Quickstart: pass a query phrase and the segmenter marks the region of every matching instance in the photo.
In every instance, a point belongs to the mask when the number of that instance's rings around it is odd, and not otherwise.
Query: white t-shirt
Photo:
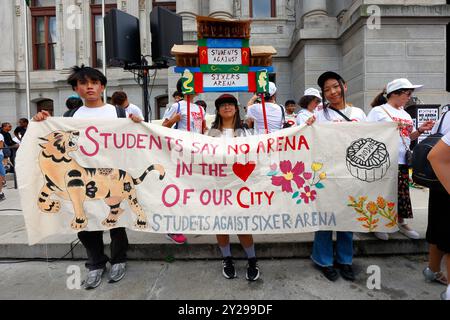
[[[170,108],[166,110],[163,119],[169,119],[177,113],[181,113],[182,119],[178,123],[178,127],[176,123],[173,128],[176,128],[180,130],[187,131],[187,102],[183,100],[178,103],[173,104]],[[190,126],[191,132],[202,133],[204,116],[204,112],[203,108],[191,102],[190,107],[191,118],[190,120],[191,124]]]
[[[449,147],[450,145],[450,130],[442,139],[444,143],[446,143]]]
[[[126,108],[125,109],[128,115],[134,115],[138,116],[143,119],[144,117],[142,111],[139,107],[135,105],[130,103],[128,107]]]
[[[117,118],[117,114],[116,107],[109,104],[107,104],[101,107],[96,107],[94,108],[83,106],[78,109],[73,116],[73,118],[103,118],[101,119],[108,118]]]
[[[4,138],[2,134],[0,132],[0,142],[3,142],[3,147],[7,147],[6,146],[4,143]],[[4,150],[0,149],[0,155],[3,155],[3,151]]]
[[[399,109],[395,108],[388,104],[376,107],[371,110],[368,116],[368,121],[375,122],[396,122],[402,124],[402,128],[399,135],[399,153],[398,164],[406,164],[405,160],[406,148],[407,147],[409,148],[411,141],[410,137],[411,133],[415,130],[413,120],[409,114],[403,109],[403,107]],[[385,112],[383,108],[386,110]]]
[[[289,116],[286,112],[285,118],[285,122],[286,122],[292,126],[290,127],[295,127],[297,124],[296,117],[295,113],[290,115]]]
[[[267,120],[269,133],[271,133],[283,129],[283,113],[281,108],[285,108],[277,104],[271,103],[265,103]],[[252,119],[255,122],[254,127],[255,130],[260,133],[265,133],[264,118],[263,113],[262,104],[255,104],[248,107],[247,116],[248,119]]]
[[[296,118],[296,121],[297,125],[301,125],[303,124],[312,117],[314,116],[314,113],[313,113],[308,110],[304,108],[302,108],[299,112]]]
[[[314,114],[318,123],[325,122],[349,122],[337,112],[329,108],[319,110],[316,109]],[[354,122],[368,121],[366,115],[362,109],[356,107],[350,106],[346,106],[346,108],[339,111],[348,117],[348,118]]]
[[[450,113],[445,115],[444,121],[442,124],[442,126],[439,133],[446,135],[449,131],[450,133]],[[431,134],[436,134],[440,124],[442,120],[442,117],[440,120],[436,122],[431,132]]]

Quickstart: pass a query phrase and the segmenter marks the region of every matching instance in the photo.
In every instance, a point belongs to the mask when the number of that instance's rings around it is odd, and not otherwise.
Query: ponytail
[[[386,91],[385,89],[375,97],[371,103],[372,108],[386,104],[388,101],[385,95],[386,95]]]

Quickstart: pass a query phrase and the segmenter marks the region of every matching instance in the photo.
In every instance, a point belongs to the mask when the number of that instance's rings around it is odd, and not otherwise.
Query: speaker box
[[[170,53],[174,44],[183,44],[182,17],[165,8],[159,6],[155,6],[150,14],[150,22],[152,38],[152,59],[154,64],[164,66],[170,66],[175,65],[175,59]]]
[[[132,64],[140,64],[141,60],[140,35],[139,24],[138,18],[116,9],[112,9],[105,17],[105,30],[106,60],[108,66],[121,67]]]

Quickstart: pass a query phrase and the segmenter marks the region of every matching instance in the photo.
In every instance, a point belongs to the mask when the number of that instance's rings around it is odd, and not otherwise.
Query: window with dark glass
[[[30,4],[30,8],[32,19],[32,31],[33,53],[33,64],[34,70],[48,70],[55,69],[55,49],[57,44],[56,19],[55,1],[33,0]]]
[[[250,16],[254,18],[266,18],[275,17],[276,15],[276,0],[249,0],[250,2]]]
[[[103,56],[102,52],[103,48],[103,31],[102,9],[101,0],[91,0],[91,15],[92,37],[92,67],[97,68],[103,68]],[[105,0],[105,15],[112,9],[117,7],[117,2],[113,0]]]
[[[176,13],[176,1],[157,1],[153,0],[152,5],[153,8],[157,6],[163,7],[175,13]]]

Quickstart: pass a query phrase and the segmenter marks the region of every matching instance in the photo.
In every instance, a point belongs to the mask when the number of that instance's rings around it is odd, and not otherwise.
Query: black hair
[[[182,92],[177,90],[178,91],[174,91],[174,93],[172,95],[173,99],[174,98],[178,96],[179,97],[184,98],[184,96]]]
[[[286,107],[291,104],[295,104],[294,105],[296,104],[294,100],[287,100],[285,103],[285,107]]]
[[[179,93],[182,93],[182,78],[181,78],[177,81],[176,88]]]
[[[305,95],[307,96],[303,96],[299,101],[299,103],[298,103],[301,108],[306,109],[308,108],[309,104],[315,100],[319,101],[320,102],[321,100],[315,96],[309,95]]]
[[[66,107],[70,110],[72,110],[80,107],[83,106],[83,102],[81,98],[71,97],[66,100]]]
[[[203,100],[198,100],[194,103],[196,104],[202,107],[203,107],[203,108],[205,111],[206,113],[207,106],[206,102]]]
[[[19,121],[25,122],[27,125],[29,122],[30,121],[26,118],[20,118]]]
[[[84,66],[84,64],[83,64],[79,67],[80,66],[75,66],[71,68],[72,71],[67,80],[67,83],[72,86],[72,88],[74,91],[78,83],[78,81],[87,81],[85,80],[99,81],[104,87],[107,83],[107,79],[103,73],[93,68]]]
[[[234,130],[243,129],[242,121],[241,120],[240,115],[239,108],[236,104],[235,106],[236,112],[234,118]],[[221,130],[222,124],[222,119],[219,113],[219,110],[216,109],[216,116],[211,128],[212,129]]]
[[[269,93],[266,93],[264,96],[265,101],[269,101],[273,99],[271,98],[273,98],[275,94],[271,96]]]

